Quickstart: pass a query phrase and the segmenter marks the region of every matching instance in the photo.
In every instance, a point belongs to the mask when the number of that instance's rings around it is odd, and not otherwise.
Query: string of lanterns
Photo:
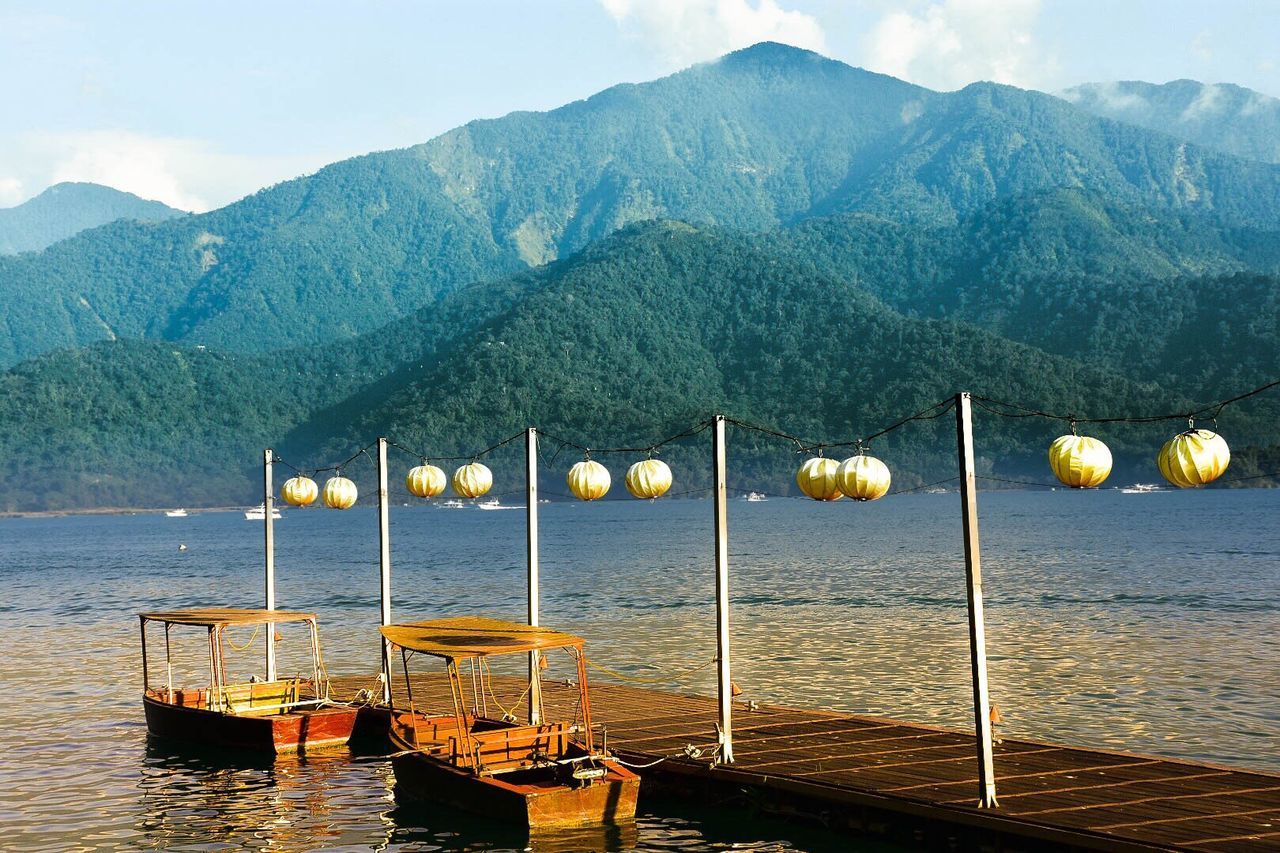
[[[815,501],[832,502],[846,497],[861,502],[878,500],[889,492],[892,480],[890,469],[879,459],[861,452],[840,462],[819,455],[805,460],[796,473],[796,483],[802,493]],[[1166,441],[1155,458],[1160,472],[1169,483],[1182,489],[1202,486],[1220,478],[1230,463],[1230,451],[1225,439],[1210,430],[1191,428]],[[1098,488],[1112,471],[1113,457],[1106,444],[1095,438],[1074,433],[1058,437],[1049,447],[1048,462],[1055,477],[1067,487],[1083,489]],[[493,484],[493,472],[483,463],[473,462],[458,467],[450,480],[439,466],[424,463],[411,469],[405,478],[406,489],[414,496],[427,499],[438,497],[450,483],[455,493],[464,498],[479,498],[489,492]],[[293,507],[311,506],[321,496],[326,507],[343,510],[352,507],[359,497],[356,483],[338,473],[326,481],[322,491],[312,478],[300,474],[284,482],[280,498]],[[661,460],[651,458],[631,464],[623,483],[634,498],[652,500],[667,494],[674,480],[670,467]],[[585,459],[572,466],[565,479],[572,496],[587,502],[601,499],[609,492],[612,482],[608,469],[596,460]]]
[[[794,442],[799,450],[818,451],[800,465],[795,477],[799,490],[810,499],[831,503],[847,497],[860,502],[877,500],[888,494],[893,479],[887,464],[864,452],[865,443],[912,421],[937,418],[951,409],[952,401],[945,400],[865,439],[838,444],[805,444],[794,436],[735,420],[730,423]],[[1156,455],[1157,466],[1164,479],[1177,488],[1195,488],[1215,481],[1227,470],[1231,455],[1227,442],[1214,431],[1195,427],[1192,415],[1164,415],[1151,417],[1094,419],[1088,422],[1151,422],[1187,417],[1189,428],[1167,440]],[[1011,417],[1035,416],[1069,421],[1073,432],[1057,437],[1048,448],[1048,463],[1057,480],[1070,488],[1087,489],[1101,487],[1113,469],[1112,451],[1100,439],[1077,434],[1075,417],[1052,414],[975,396],[975,403],[1006,407],[1014,412],[982,406],[993,413]],[[413,496],[429,499],[441,495],[449,484],[460,497],[477,498],[491,491],[494,473],[474,458],[447,478],[444,470],[426,461],[408,471],[404,485]],[[623,481],[628,492],[637,499],[653,500],[668,493],[674,480],[670,466],[652,455],[659,447],[677,439],[695,435],[709,426],[709,421],[646,448],[624,448],[599,452],[647,451],[650,457],[631,465]],[[342,463],[335,471],[320,490],[315,480],[300,472],[282,485],[281,497],[289,506],[312,506],[321,496],[326,507],[345,510],[357,503],[357,485],[341,474]],[[561,444],[584,450],[584,459],[571,467],[565,478],[570,492],[581,501],[598,501],[608,493],[613,482],[607,467],[592,459],[586,449],[562,440]],[[1196,412],[1214,418],[1227,405],[1280,385],[1279,380]],[[856,454],[839,462],[821,455],[822,448],[855,446]],[[489,450],[514,440],[514,435]]]

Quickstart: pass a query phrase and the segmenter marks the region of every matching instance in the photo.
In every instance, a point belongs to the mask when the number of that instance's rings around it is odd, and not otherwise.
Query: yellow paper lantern
[[[452,483],[454,491],[462,497],[473,498],[481,496],[488,492],[492,487],[493,477],[491,470],[486,466],[476,461],[459,467],[453,474]]]
[[[298,507],[308,506],[316,501],[319,493],[319,488],[315,481],[310,478],[301,475],[288,479],[281,488],[281,497],[287,504]]]
[[[437,466],[426,464],[411,468],[406,477],[406,487],[411,494],[423,498],[432,498],[443,492],[447,483],[445,472]]]
[[[356,503],[358,492],[356,485],[348,479],[339,475],[333,477],[326,481],[323,492],[323,499],[326,506],[330,508],[342,510],[348,509]]]
[[[1230,459],[1230,450],[1225,440],[1212,431],[1203,429],[1190,429],[1169,440],[1161,449],[1156,460],[1162,475],[1172,484],[1182,488],[1188,488],[1203,485],[1216,479],[1227,469]]]
[[[888,492],[891,482],[891,475],[886,465],[877,458],[862,454],[858,454],[843,461],[837,468],[836,479],[838,488],[844,495],[859,501],[867,501],[879,499]]]
[[[804,462],[797,473],[796,480],[799,487],[804,494],[818,501],[834,501],[845,497],[839,488],[837,474],[839,464],[836,460],[819,457],[813,457]]]
[[[607,469],[599,463],[592,460],[585,460],[572,466],[566,477],[567,484],[571,492],[581,500],[588,501],[599,499],[607,493],[611,485],[611,478]]]
[[[665,462],[655,459],[648,459],[634,463],[629,469],[624,480],[626,488],[634,497],[642,499],[653,499],[666,493],[672,485],[673,477],[671,470]]]
[[[1049,446],[1048,455],[1050,467],[1059,481],[1072,488],[1095,488],[1105,481],[1112,469],[1113,459],[1109,449],[1101,440],[1072,434],[1060,436]]]

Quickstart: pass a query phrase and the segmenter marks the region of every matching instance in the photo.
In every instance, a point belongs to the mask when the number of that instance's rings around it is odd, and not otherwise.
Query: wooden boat
[[[401,650],[409,708],[392,708],[390,732],[397,798],[402,801],[442,801],[471,811],[527,826],[532,832],[633,821],[640,779],[594,742],[582,638],[544,628],[472,616],[384,626],[382,636]],[[571,721],[543,721],[539,669],[530,654],[562,649],[576,661],[579,694],[578,717]],[[530,661],[530,722],[522,724],[505,711],[501,717],[488,716],[488,658],[499,655],[517,655]],[[416,709],[408,669],[408,658],[417,653],[444,660],[452,693],[452,707],[436,712]],[[468,710],[460,664],[470,665],[472,707]]]
[[[243,750],[266,754],[303,753],[347,746],[360,708],[329,701],[328,680],[320,653],[316,617],[309,613],[266,610],[213,608],[140,613],[145,718],[150,735],[206,748]],[[236,626],[274,634],[274,625],[300,621],[308,626],[311,677],[228,683],[226,668],[226,629]],[[204,629],[207,646],[208,686],[180,687],[173,683],[174,658],[172,651],[174,627]],[[147,626],[152,622],[163,625],[166,658],[164,687],[153,687],[147,653]]]

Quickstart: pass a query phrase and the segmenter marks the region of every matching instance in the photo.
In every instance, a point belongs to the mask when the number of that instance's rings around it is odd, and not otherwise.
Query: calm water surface
[[[279,849],[501,850],[525,846],[483,823],[452,814],[405,814],[395,808],[388,764],[336,756],[258,764],[187,758],[147,744],[141,708],[136,611],[153,608],[261,604],[261,527],[236,513],[207,513],[176,520],[157,515],[0,520],[0,720],[0,814],[6,850]],[[988,493],[980,496],[991,692],[1003,715],[1002,734],[1280,771],[1280,491],[1253,490],[1125,495],[1116,492]],[[734,677],[748,700],[877,714],[967,729],[971,724],[958,496],[901,495],[877,504],[733,501],[730,511]],[[614,670],[646,679],[710,662],[715,650],[710,502],[545,504],[542,523],[543,623],[584,634],[593,657]],[[524,513],[415,506],[392,513],[395,617],[405,619],[475,612],[520,620],[524,612]],[[376,516],[369,508],[346,511],[288,511],[277,527],[278,607],[318,611],[329,669],[336,674],[375,674],[378,603]],[[562,849],[715,850],[848,850],[849,842],[790,824],[745,820],[736,812],[644,803],[634,835],[562,841]],[[708,666],[669,687],[711,694],[715,676]]]

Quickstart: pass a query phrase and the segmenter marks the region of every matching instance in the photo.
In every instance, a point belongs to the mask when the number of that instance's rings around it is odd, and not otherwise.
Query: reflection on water
[[[0,807],[5,849],[376,850],[633,849],[644,850],[850,850],[849,842],[791,824],[744,820],[740,808],[702,809],[642,801],[634,837],[523,839],[454,813],[409,813],[395,807],[388,764],[339,754],[267,763],[174,753],[146,739],[141,707],[136,611],[207,604],[256,606],[260,597],[261,529],[236,514],[198,514],[184,520],[151,516],[0,520],[0,678],[7,696],[0,708]],[[1111,493],[983,494],[981,508],[992,696],[1002,709],[1004,734],[1280,770],[1280,717],[1273,686],[1280,649],[1280,490],[1123,496]],[[966,728],[970,725],[967,638],[957,497],[919,494],[861,506],[781,500],[733,504],[730,514],[734,677],[750,700],[838,708]],[[715,647],[709,503],[671,501],[546,506],[542,526],[543,622],[585,634],[591,654],[604,666],[648,680],[709,662]],[[423,618],[475,611],[518,620],[524,613],[523,514],[398,507],[392,518],[396,618]],[[280,606],[318,611],[330,671],[371,677],[377,669],[377,543],[375,514],[359,509],[348,512],[288,511],[276,529]],[[711,694],[714,671],[705,667],[672,687]]]

